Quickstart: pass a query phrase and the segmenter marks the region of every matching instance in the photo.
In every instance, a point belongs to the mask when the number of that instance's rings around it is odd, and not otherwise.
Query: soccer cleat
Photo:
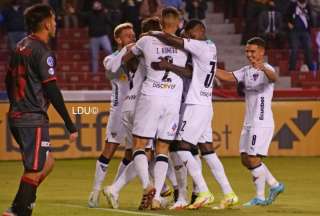
[[[172,188],[168,187],[167,186],[167,190],[166,190],[162,192],[161,192],[160,196],[162,197],[166,197],[171,196],[173,192]]]
[[[185,209],[188,205],[187,201],[183,201],[177,200],[179,201],[175,202],[173,206],[168,209],[172,210],[180,210]]]
[[[271,188],[270,189],[269,195],[267,200],[268,204],[272,204],[280,193],[284,192],[284,185],[283,183],[279,183],[279,185],[277,187]]]
[[[174,189],[173,198],[174,202],[177,202],[179,195],[179,190],[178,189]]]
[[[193,204],[195,201],[198,195],[198,193],[192,192],[192,195],[190,201],[191,199],[190,204]]]
[[[261,206],[264,206],[268,204],[266,200],[263,200],[258,198],[254,198],[248,202],[242,205],[245,207]]]
[[[119,207],[118,195],[113,193],[111,189],[111,186],[108,186],[104,188],[103,193],[106,197],[107,201],[112,208],[114,209],[118,209]]]
[[[214,197],[209,191],[207,192],[202,192],[198,193],[198,195],[196,199],[193,204],[190,205],[186,208],[189,209],[198,209],[205,206],[212,204],[214,201]]]
[[[94,208],[98,207],[99,203],[100,191],[96,190],[95,190],[91,192],[89,198],[88,202],[88,206],[91,208]]]
[[[138,208],[140,210],[148,209],[149,208],[151,204],[153,199],[156,192],[156,190],[153,186],[149,186],[144,190],[141,202]]]
[[[12,208],[8,208],[5,212],[2,213],[2,216],[18,216],[13,212]]]
[[[232,193],[225,194],[223,199],[222,199],[220,203],[219,208],[220,209],[230,208],[238,204],[239,200],[237,196],[234,192],[230,192]]]

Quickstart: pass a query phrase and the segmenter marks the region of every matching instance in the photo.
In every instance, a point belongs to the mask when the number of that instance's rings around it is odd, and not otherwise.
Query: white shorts
[[[106,136],[105,140],[108,142],[113,143],[117,143],[121,144],[124,143],[125,139],[125,135],[124,128],[123,124],[121,120],[121,112],[119,111],[115,111],[111,110],[110,113],[108,120],[108,122],[106,128]]]
[[[249,155],[257,156],[255,155],[267,156],[268,154],[268,150],[273,137],[274,128],[272,127],[243,127],[240,137],[240,153],[246,153]]]
[[[124,135],[126,140],[126,144],[125,149],[132,149],[133,147],[133,139],[132,132],[133,128],[134,116],[135,115],[134,111],[126,111],[122,112],[122,120],[124,131]],[[149,139],[148,143],[145,148],[155,149],[154,143],[154,139]]]
[[[201,143],[212,142],[212,123],[213,111],[212,106],[199,105],[191,104],[186,104],[181,123],[177,140],[181,140],[185,141],[194,145]]]
[[[158,139],[169,140],[174,140],[178,128],[179,118],[180,101],[177,99],[173,100],[172,98],[168,97],[164,97],[156,96],[141,94],[137,102],[135,115],[133,127],[133,135],[140,136],[140,137],[153,139],[156,135]]]

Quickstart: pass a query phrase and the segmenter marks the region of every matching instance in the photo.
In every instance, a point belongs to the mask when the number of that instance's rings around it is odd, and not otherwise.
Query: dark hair
[[[179,18],[180,17],[180,13],[179,12],[176,8],[172,7],[167,7],[163,9],[162,12],[161,16],[164,17],[171,16]]]
[[[185,31],[188,31],[192,29],[196,26],[199,25],[205,29],[205,26],[203,22],[197,19],[193,19],[189,20],[185,26]]]
[[[24,13],[25,21],[27,28],[30,32],[37,32],[40,28],[40,23],[47,18],[51,17],[54,13],[54,10],[49,5],[43,4],[36,4],[32,6],[27,8]]]
[[[150,31],[161,31],[160,19],[157,17],[152,17],[145,19],[142,21],[141,28],[142,33],[144,33]]]
[[[247,41],[247,45],[256,45],[265,49],[266,47],[266,43],[262,38],[258,37],[254,37],[252,38]]]

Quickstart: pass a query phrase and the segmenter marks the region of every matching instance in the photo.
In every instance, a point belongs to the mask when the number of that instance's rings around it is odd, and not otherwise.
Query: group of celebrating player
[[[245,96],[246,110],[244,124],[240,139],[240,152],[243,165],[251,171],[257,192],[255,197],[243,206],[270,205],[280,193],[284,191],[284,185],[275,179],[261,159],[266,156],[273,135],[274,125],[271,103],[274,83],[278,79],[272,66],[264,62],[265,42],[259,38],[253,38],[248,41],[246,47],[246,55],[251,64],[231,73],[217,68],[217,52],[214,43],[206,38],[206,26],[200,20],[189,20],[179,37],[175,35],[179,26],[180,18],[179,12],[173,8],[164,8],[160,19],[151,17],[142,22],[142,34],[137,42],[131,23],[119,24],[113,32],[119,50],[105,58],[103,63],[112,86],[111,108],[106,133],[105,149],[97,160],[93,188],[88,201],[89,207],[97,207],[101,190],[113,208],[119,208],[119,191],[136,176],[140,178],[143,189],[143,195],[139,209],[160,209],[166,207],[166,197],[171,191],[165,183],[166,177],[170,180],[175,190],[174,203],[169,209],[197,209],[212,204],[214,199],[203,177],[198,149],[225,195],[218,208],[228,208],[238,204],[238,197],[234,192],[226,176],[223,166],[216,153],[212,141],[212,120],[213,116],[212,99],[213,84],[215,77],[222,81],[238,83],[239,89]],[[102,184],[106,176],[109,162],[120,143],[126,143],[125,156],[119,166],[114,182],[102,190]],[[193,190],[191,202],[187,200],[187,174],[191,175],[193,182]],[[265,196],[265,182],[271,187],[267,200]]]

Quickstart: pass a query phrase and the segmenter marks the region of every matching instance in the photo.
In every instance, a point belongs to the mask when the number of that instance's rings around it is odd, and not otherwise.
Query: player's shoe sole
[[[104,188],[103,193],[106,197],[107,201],[109,204],[113,209],[117,209],[119,208],[119,204],[117,196],[113,194],[110,186],[108,186]]]
[[[149,186],[149,187],[144,190],[144,191],[140,205],[138,208],[140,210],[148,209],[151,205],[151,204],[156,192],[156,190],[153,186]]]
[[[88,203],[88,207],[93,208],[94,208],[98,207],[99,203],[100,191],[92,191],[89,196]]]

